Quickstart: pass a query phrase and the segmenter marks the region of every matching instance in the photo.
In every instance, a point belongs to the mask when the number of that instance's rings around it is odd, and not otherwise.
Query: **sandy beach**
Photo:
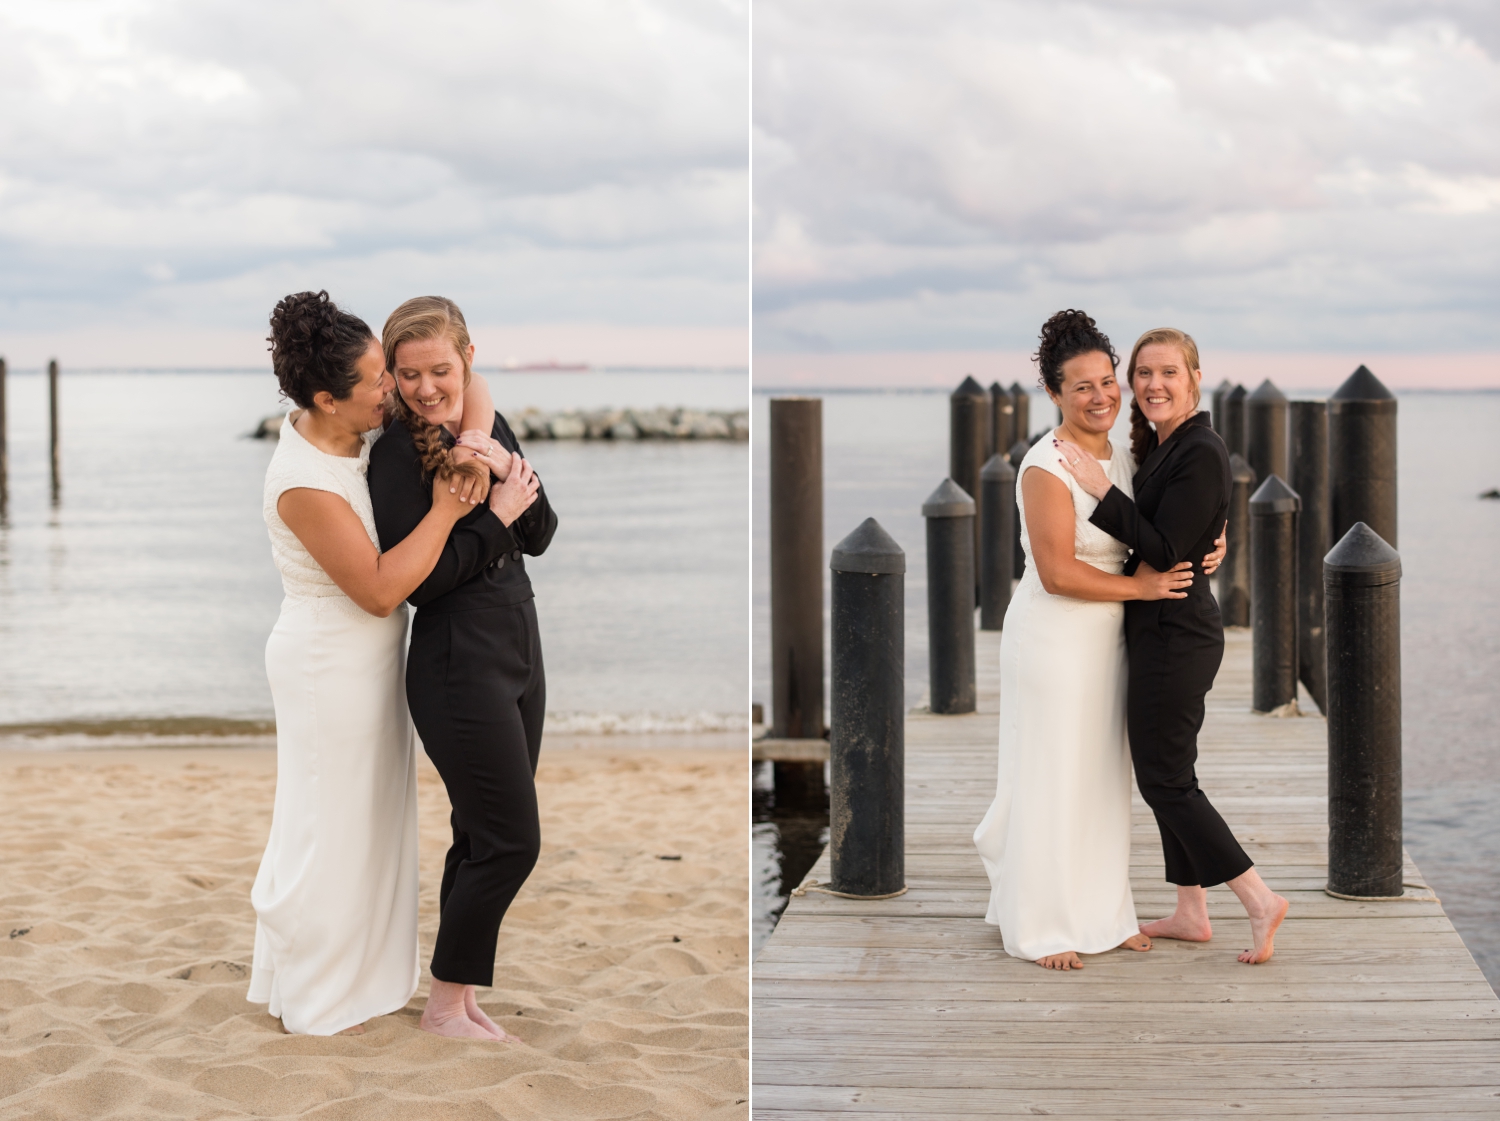
[[[254,924],[249,892],[269,827],[275,776],[275,752],[263,746],[0,753],[0,1119],[308,1117],[357,1121],[441,1119],[732,1118],[748,1116],[747,782],[745,752],[725,749],[729,736],[675,736],[625,743],[630,737],[559,737],[544,748],[538,779],[543,829],[543,855],[500,932],[495,989],[481,991],[481,1005],[525,1046],[438,1039],[416,1028],[427,986],[448,810],[444,787],[424,757],[420,784],[423,987],[403,1011],[368,1022],[364,1036],[288,1036],[263,1007],[245,1002]]]

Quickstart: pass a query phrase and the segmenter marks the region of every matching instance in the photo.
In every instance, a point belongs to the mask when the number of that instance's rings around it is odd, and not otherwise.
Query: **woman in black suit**
[[[1069,445],[1062,445],[1064,465],[1099,503],[1090,522],[1132,548],[1126,575],[1142,562],[1163,572],[1184,560],[1194,559],[1194,578],[1186,598],[1126,603],[1125,625],[1129,658],[1127,725],[1138,789],[1156,817],[1163,844],[1167,880],[1177,885],[1177,908],[1171,916],[1141,926],[1147,936],[1205,941],[1212,937],[1204,889],[1226,882],[1241,900],[1250,918],[1255,947],[1238,955],[1241,962],[1260,963],[1272,957],[1274,935],[1286,913],[1288,901],[1270,891],[1196,780],[1197,736],[1205,716],[1205,699],[1222,661],[1224,641],[1219,609],[1198,559],[1210,551],[1227,513],[1232,476],[1226,447],[1199,409],[1201,375],[1196,345],[1184,332],[1161,328],[1144,334],[1133,348],[1127,375],[1132,389],[1132,448],[1137,464],[1133,500],[1111,485],[1096,461]]]
[[[474,352],[459,308],[441,297],[423,297],[403,303],[387,320],[382,340],[387,366],[396,377],[396,417],[371,450],[368,479],[381,549],[392,549],[420,522],[431,502],[431,477],[449,470],[453,460],[483,463],[495,480],[485,504],[456,524],[432,573],[408,599],[416,607],[405,674],[409,709],[425,750],[444,780],[452,808],[452,839],[440,891],[440,924],[431,966],[433,980],[421,1027],[441,1035],[513,1040],[478,1008],[474,986],[490,986],[501,919],[536,862],[541,840],[534,782],[545,712],[545,678],[533,594],[522,557],[544,553],[558,525],[556,516],[506,421],[496,412],[488,430],[459,431]]]

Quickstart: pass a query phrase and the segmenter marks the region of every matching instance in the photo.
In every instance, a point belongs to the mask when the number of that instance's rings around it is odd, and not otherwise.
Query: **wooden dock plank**
[[[907,894],[888,901],[846,900],[813,891],[794,899],[754,965],[754,1114],[767,1120],[1027,1116],[1188,1118],[1251,1116],[1500,1116],[1500,1004],[1413,862],[1405,861],[1406,898],[1385,904],[1338,900],[1326,894],[1326,743],[1321,717],[1270,719],[1249,712],[1249,633],[1231,631],[1202,739],[1201,780],[1270,883],[1293,903],[1271,962],[1253,968],[1234,960],[1249,926],[1227,888],[1209,892],[1216,937],[1207,945],[1160,941],[1149,954],[1116,951],[1088,957],[1078,973],[1053,974],[1004,954],[998,931],[982,922],[989,888],[970,838],[993,796],[998,716],[998,635],[980,633],[980,712],[957,718],[913,712],[907,722]],[[1154,819],[1137,796],[1133,801],[1131,884],[1143,920],[1171,909]],[[827,881],[826,853],[810,879]]]

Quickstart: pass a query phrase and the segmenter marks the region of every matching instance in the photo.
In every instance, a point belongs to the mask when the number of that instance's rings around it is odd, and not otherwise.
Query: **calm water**
[[[0,724],[80,718],[182,716],[266,717],[272,713],[262,654],[282,596],[261,513],[262,478],[276,443],[243,438],[262,416],[284,410],[270,373],[64,373],[61,386],[63,494],[56,510],[48,502],[45,377],[13,374],[9,380],[10,485],[8,522],[0,530]],[[545,645],[552,727],[743,727],[747,673],[747,446],[734,442],[608,444],[540,441],[526,447],[560,515],[560,529],[546,556],[528,561]],[[530,405],[745,407],[744,374],[487,375],[502,412]]]
[[[1404,746],[1406,842],[1493,985],[1500,986],[1500,897],[1494,869],[1500,866],[1500,740],[1493,716],[1500,704],[1500,585],[1489,568],[1500,552],[1500,502],[1478,500],[1478,493],[1500,485],[1500,393],[1401,394],[1399,420]],[[920,704],[926,691],[925,538],[919,505],[947,473],[948,399],[941,393],[829,395],[824,398],[825,552],[866,517],[874,515],[906,551],[906,655],[908,704]],[[769,705],[767,396],[753,399],[753,699]],[[757,831],[758,931],[784,902],[774,822]],[[1056,412],[1039,394],[1031,405],[1034,431],[1046,427]]]

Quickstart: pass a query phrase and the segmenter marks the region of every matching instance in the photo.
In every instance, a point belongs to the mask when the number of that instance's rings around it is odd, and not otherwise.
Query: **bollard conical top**
[[[1247,402],[1277,404],[1283,404],[1287,402],[1287,397],[1267,378],[1254,392],[1248,395]]]
[[[935,491],[927,498],[922,507],[922,517],[951,517],[974,516],[976,512],[976,506],[973,498],[950,478],[945,478]]]
[[[1014,467],[1018,468],[1025,456],[1029,451],[1032,445],[1025,439],[1021,439],[1016,441],[1009,450],[1007,454],[1009,461]]]
[[[1401,575],[1400,554],[1364,522],[1356,522],[1324,558],[1325,582],[1348,586],[1352,585],[1363,586],[1382,585],[1398,582]]]
[[[896,542],[872,516],[864,521],[833,548],[829,567],[834,571],[867,574],[905,574],[905,553]]]
[[[1230,401],[1243,401],[1248,395],[1243,385],[1236,384],[1228,393],[1226,399]]]
[[[1009,397],[1010,393],[1002,384],[997,381],[991,383],[988,392],[992,398],[1005,397]]]
[[[1278,514],[1300,511],[1301,501],[1299,495],[1293,490],[1277,475],[1273,473],[1253,492],[1249,500],[1249,507],[1251,515],[1262,514]]]
[[[951,396],[956,397],[987,397],[987,391],[971,376],[967,376]]]
[[[994,479],[1003,480],[1014,479],[1015,471],[1005,456],[998,453],[989,458],[981,470],[980,475],[981,482]]]
[[[1256,473],[1244,458],[1237,453],[1231,453],[1230,458],[1232,481],[1236,483],[1247,483],[1254,484],[1257,477]]]
[[[1362,364],[1345,381],[1328,400],[1333,401],[1361,401],[1394,400],[1394,396],[1370,370]]]

